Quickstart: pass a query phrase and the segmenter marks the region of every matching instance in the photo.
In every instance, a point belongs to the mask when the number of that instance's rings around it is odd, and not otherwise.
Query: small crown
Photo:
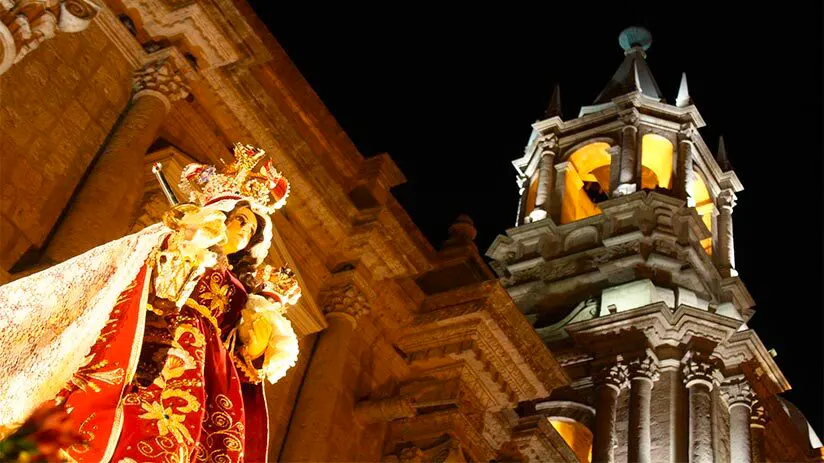
[[[202,206],[210,204],[222,199],[245,199],[258,204],[272,213],[284,206],[290,190],[288,181],[276,170],[268,159],[263,162],[258,172],[253,171],[265,154],[265,150],[236,142],[234,146],[235,161],[219,172],[214,166],[194,163],[187,165],[182,171],[180,186],[183,191],[189,195],[189,200]]]
[[[270,265],[264,265],[259,267],[256,273],[256,278],[261,282],[257,293],[276,300],[284,306],[296,304],[301,295],[301,289],[294,273],[288,266],[284,266],[276,270]]]

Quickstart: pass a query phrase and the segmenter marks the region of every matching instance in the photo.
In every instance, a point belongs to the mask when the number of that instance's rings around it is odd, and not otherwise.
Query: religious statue
[[[59,451],[62,460],[82,462],[221,462],[266,461],[268,423],[261,381],[277,382],[297,360],[298,340],[284,312],[300,298],[300,289],[292,270],[265,265],[273,233],[270,215],[285,204],[290,185],[256,147],[235,144],[235,161],[219,172],[215,167],[192,163],[183,170],[180,187],[189,194],[189,202],[173,206],[159,224],[98,247],[54,267],[0,287],[0,438],[12,432],[45,403],[65,408],[67,425],[83,439]]]

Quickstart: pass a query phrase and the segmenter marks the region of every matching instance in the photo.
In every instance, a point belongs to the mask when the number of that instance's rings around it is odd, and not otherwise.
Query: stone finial
[[[186,97],[189,93],[189,89],[181,76],[179,71],[172,61],[167,58],[163,58],[149,63],[134,73],[133,87],[134,91],[134,100],[143,94],[150,93],[161,96],[170,106],[170,103]]]
[[[691,386],[695,384],[703,384],[712,389],[715,382],[714,379],[715,367],[706,359],[693,355],[692,355],[684,362],[683,373],[685,386],[689,388]]]
[[[606,385],[615,388],[619,390],[628,384],[628,373],[627,366],[620,364],[616,364],[601,368],[593,375],[593,382],[597,385]]]
[[[655,361],[652,357],[647,356],[643,358],[634,359],[629,362],[627,367],[629,379],[644,378],[648,379],[654,382],[658,380],[660,375],[659,376],[658,368]]]
[[[719,136],[718,148],[716,158],[717,163],[723,172],[726,172],[732,170],[732,167],[728,157],[723,136]]]
[[[678,94],[676,98],[676,106],[680,108],[686,107],[692,104],[692,100],[690,96],[687,81],[686,73],[682,73]]]
[[[751,409],[755,396],[753,391],[746,379],[738,378],[721,385],[721,393],[730,408],[736,405],[743,405]]]
[[[449,228],[449,238],[446,245],[462,243],[463,244],[473,242],[477,234],[477,230],[475,229],[473,220],[468,215],[462,214],[456,220]]]

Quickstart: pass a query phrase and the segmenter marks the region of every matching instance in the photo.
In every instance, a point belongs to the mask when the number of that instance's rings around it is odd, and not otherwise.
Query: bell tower
[[[632,26],[618,36],[624,60],[592,105],[582,107],[576,119],[564,120],[560,111],[560,95],[557,86],[544,119],[535,123],[522,157],[513,161],[521,194],[516,226],[496,238],[487,253],[503,285],[573,380],[572,386],[526,408],[547,418],[582,456],[590,445],[592,461],[732,461],[736,462],[763,461],[766,436],[784,432],[776,423],[787,421],[776,395],[790,386],[755,333],[746,324],[754,312],[752,298],[735,270],[732,211],[743,187],[727,159],[723,140],[714,154],[698,131],[706,124],[690,97],[685,74],[674,102],[666,102],[646,61],[652,38],[647,30]],[[802,444],[772,457],[779,460],[797,460]],[[759,420],[770,415],[767,434]]]

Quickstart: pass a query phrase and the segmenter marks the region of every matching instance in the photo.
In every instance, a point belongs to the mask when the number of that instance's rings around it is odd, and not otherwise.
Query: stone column
[[[659,377],[654,359],[650,357],[633,360],[628,364],[628,374],[630,382],[629,418],[628,441],[628,461],[643,463],[652,462],[651,455],[650,407],[653,384]]]
[[[685,200],[688,207],[693,207],[696,205],[692,189],[692,185],[694,178],[694,171],[692,154],[694,150],[693,142],[686,138],[679,140],[677,158],[676,176],[675,177],[676,186],[675,191],[678,197]]]
[[[690,463],[712,463],[714,458],[713,447],[713,437],[711,416],[712,412],[712,401],[711,392],[714,384],[713,377],[714,367],[707,361],[690,357],[685,363],[683,370],[684,381],[689,394],[689,440],[688,455]]]
[[[685,408],[684,385],[682,378],[682,369],[681,360],[671,358],[659,361],[660,383],[668,392],[666,407],[668,411],[667,424],[667,430],[657,430],[657,434],[662,432],[668,445],[669,461],[673,463],[687,461],[687,416]]]
[[[762,405],[756,400],[752,406],[752,413],[750,419],[751,460],[754,463],[766,463],[765,440],[765,429],[768,419]]]
[[[345,284],[341,286],[333,286],[323,291],[320,298],[329,326],[320,334],[306,374],[303,380],[291,423],[280,457],[281,461],[330,461],[330,444],[329,437],[335,423],[335,412],[342,400],[349,400],[354,408],[354,398],[346,385],[345,378],[351,371],[352,365],[347,362],[358,319],[369,312],[368,304],[362,292],[353,284]]]
[[[616,408],[618,395],[621,389],[627,384],[627,371],[624,365],[614,365],[598,371],[593,379],[596,385],[596,410],[593,440],[592,459],[593,463],[610,463],[614,462]]]
[[[554,188],[554,181],[555,175],[554,162],[556,154],[554,150],[557,148],[557,140],[554,136],[540,141],[538,148],[541,152],[539,164],[539,175],[536,196],[536,205],[531,214],[533,221],[540,220],[546,217],[551,210],[552,192]]]
[[[719,269],[722,275],[728,277],[738,276],[735,267],[734,244],[732,215],[733,209],[736,204],[736,196],[731,189],[723,189],[716,199],[716,204],[719,210],[719,214],[717,218],[718,261]]]
[[[554,188],[552,192],[552,197],[550,201],[550,215],[556,224],[561,224],[562,206],[566,183],[566,172],[569,167],[569,162],[562,162],[554,165],[555,174],[554,177]]]
[[[88,174],[70,204],[67,213],[59,224],[46,250],[46,258],[59,263],[94,247],[124,236],[131,226],[142,193],[144,181],[144,156],[153,142],[173,102],[185,97],[188,90],[170,59],[163,59],[151,63],[136,72],[134,78],[134,96],[118,124],[112,130],[104,148],[90,167]]]
[[[638,138],[638,128],[633,125],[627,125],[622,130],[622,136],[620,162],[618,180],[618,184],[614,191],[614,196],[621,196],[633,193],[637,191],[640,180],[637,174],[640,158]]]
[[[754,395],[750,386],[743,378],[722,385],[721,392],[729,407],[730,445],[730,460],[737,463],[751,463],[751,447],[750,424],[751,406]]]

